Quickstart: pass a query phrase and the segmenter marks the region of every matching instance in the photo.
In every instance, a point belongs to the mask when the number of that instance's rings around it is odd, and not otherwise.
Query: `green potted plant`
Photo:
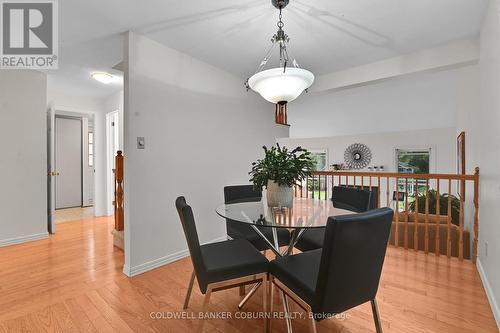
[[[270,149],[263,145],[265,154],[264,158],[252,163],[252,170],[248,173],[251,177],[250,181],[253,182],[255,188],[261,189],[266,186],[267,192],[267,201],[269,207],[293,207],[293,185],[297,184],[304,179],[310,176],[314,167],[314,163],[310,153],[305,149],[298,147],[290,151],[285,147],[281,147],[278,143]]]
[[[460,200],[455,196],[451,194],[451,211],[452,223],[459,226],[460,206]],[[428,199],[429,206],[428,207],[429,214],[436,214],[437,198],[437,192],[434,190],[429,190],[428,193],[429,196]],[[440,195],[440,215],[444,216],[448,215],[448,202],[449,194],[445,193]],[[419,193],[417,198],[418,202],[418,212],[424,214],[425,214],[425,210],[426,200],[425,193]],[[411,211],[415,212],[415,201],[410,203],[409,208]]]

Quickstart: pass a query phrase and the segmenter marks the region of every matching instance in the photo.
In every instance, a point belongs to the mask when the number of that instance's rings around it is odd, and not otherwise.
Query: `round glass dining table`
[[[243,202],[223,204],[216,209],[217,214],[222,217],[227,219],[230,223],[241,223],[248,224],[266,243],[276,256],[287,256],[292,254],[294,246],[306,230],[312,228],[322,228],[326,227],[328,217],[351,214],[355,214],[354,212],[333,207],[333,201],[307,198],[295,198],[293,202],[293,208],[268,207],[265,199],[259,201],[249,202]],[[288,228],[291,232],[290,244],[282,252],[280,249],[277,234],[277,228]],[[259,287],[262,283],[257,283],[239,304],[237,308],[241,309]],[[271,241],[264,235],[259,227],[271,227],[273,238]],[[289,307],[286,295],[282,293],[283,304],[286,315],[289,313]],[[289,317],[285,316],[288,332],[292,332],[291,321]]]
[[[328,217],[350,214],[354,212],[338,208],[335,208],[330,200],[325,200],[306,198],[296,198],[293,202],[293,208],[268,207],[265,200],[250,202],[244,202],[223,204],[216,209],[217,214],[234,222],[239,223],[276,228],[300,229],[307,228],[325,228]]]

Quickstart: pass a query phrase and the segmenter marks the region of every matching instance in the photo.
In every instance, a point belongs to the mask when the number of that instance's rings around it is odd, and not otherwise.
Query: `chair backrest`
[[[389,208],[382,208],[363,213],[334,217],[330,217],[327,222],[316,289],[317,303],[313,305],[313,312],[334,314],[339,313],[366,302],[375,299],[378,287],[392,223],[393,211]]]
[[[224,187],[224,199],[226,204],[230,203],[249,202],[258,202],[262,200],[262,190],[255,190],[253,185],[235,185],[233,186],[228,186]],[[226,230],[228,235],[234,239],[240,237],[244,237],[245,234],[253,235],[255,233],[249,225],[244,224],[233,221],[229,219],[226,219]]]
[[[202,255],[198,236],[193,212],[191,207],[186,202],[185,197],[181,196],[176,199],[175,204],[179,215],[186,239],[191,258],[200,289],[204,293],[208,284],[206,278],[206,271]]]
[[[262,198],[262,191],[254,189],[254,185],[236,185],[234,186],[228,186],[224,187],[224,197],[225,203],[250,202],[259,202]]]
[[[367,189],[363,189],[356,187],[338,186],[334,186],[332,193],[332,200],[334,207],[343,209],[352,210],[350,211],[361,213],[375,208],[374,192]]]

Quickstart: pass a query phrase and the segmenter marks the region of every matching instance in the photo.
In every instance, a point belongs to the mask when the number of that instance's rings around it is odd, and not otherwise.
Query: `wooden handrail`
[[[384,203],[388,208],[394,204],[398,212],[395,216],[393,223],[394,247],[402,246],[406,249],[411,248],[409,241],[413,240],[413,249],[417,251],[421,250],[426,253],[433,253],[437,256],[441,255],[441,250],[449,259],[453,256],[460,260],[471,257],[472,262],[476,263],[478,252],[479,212],[479,167],[473,175],[437,173],[433,174],[418,174],[387,172],[375,172],[340,170],[336,171],[317,171],[296,186],[294,192],[296,197],[316,198],[322,200],[328,200],[334,186],[357,187],[363,189],[374,190],[377,197],[375,206],[381,207]],[[474,184],[473,209],[473,229],[469,231],[469,235],[473,235],[472,244],[472,250],[465,254],[464,247],[466,242],[464,217],[470,215],[465,213],[465,186],[462,185],[470,180]],[[414,220],[409,222],[410,208],[408,196],[415,198],[423,197],[422,202],[415,201],[412,214]],[[452,193],[457,193],[459,202],[458,214],[452,214]],[[431,212],[429,194],[432,188],[436,193],[436,206],[435,211]],[[444,194],[449,194],[444,203],[440,195]],[[399,200],[399,193],[404,194],[404,199]],[[401,211],[400,202],[405,208]],[[430,220],[433,213],[435,221]],[[413,234],[409,233],[413,226]],[[394,195],[391,201],[391,191]]]
[[[337,171],[317,171],[313,172],[313,175],[318,176],[340,176],[373,177],[391,178],[426,179],[440,179],[463,180],[468,180],[472,181],[475,180],[475,174],[471,175],[449,174],[423,174],[405,173],[383,172],[374,172],[354,171],[341,170]]]

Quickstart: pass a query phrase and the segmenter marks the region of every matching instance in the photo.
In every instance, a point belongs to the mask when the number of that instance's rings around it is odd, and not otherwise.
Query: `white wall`
[[[104,99],[104,104],[103,109],[106,114],[111,112],[118,111],[119,115],[119,123],[123,125],[123,119],[124,95],[123,91],[119,91]],[[120,126],[120,147],[123,147],[123,134],[124,136],[123,126]]]
[[[230,184],[247,183],[251,162],[262,154],[261,145],[272,145],[277,137],[288,136],[288,127],[274,125],[274,107],[252,93],[246,93],[242,87],[242,81],[228,73],[134,33],[130,33],[126,39],[126,57],[128,61],[128,71],[125,77],[125,263],[125,274],[134,275],[169,262],[187,254],[187,246],[174,203],[176,196],[184,195],[194,209],[199,235],[202,242],[218,239],[225,236],[225,222],[215,214],[216,207],[223,202],[223,187]],[[145,137],[146,149],[136,150],[136,137]]]
[[[116,153],[113,142],[107,132],[111,132],[110,124],[111,118],[109,118],[109,113],[117,111],[118,113],[118,120],[115,124],[119,130],[119,140],[118,149],[123,150],[124,141],[123,134],[124,136],[123,115],[123,91],[120,91],[106,98],[104,101],[104,112],[106,115],[105,125],[106,137],[106,173],[106,202],[105,204],[107,215],[114,215],[113,209],[114,191],[115,193],[114,184],[114,174],[111,172],[114,167],[114,158]],[[124,156],[127,153],[123,152]]]
[[[398,131],[422,129],[455,127],[458,110],[466,108],[469,110],[471,104],[477,106],[477,90],[468,88],[476,86],[477,81],[478,65],[472,65],[465,67],[443,71],[414,74],[364,86],[353,87],[342,90],[333,90],[325,92],[304,94],[298,99],[290,104],[288,114],[291,126],[290,137],[321,137]]]
[[[0,156],[0,246],[47,237],[47,153],[46,112],[47,108],[46,93],[46,75],[40,72],[19,70],[0,70],[0,140],[3,144]]]
[[[396,172],[396,166],[395,149],[426,149],[431,148],[430,171],[440,173],[454,173],[456,169],[456,151],[455,128],[443,128],[441,129],[434,129],[410,131],[378,133],[376,134],[365,134],[319,138],[283,138],[277,139],[279,143],[290,148],[294,148],[300,146],[309,150],[327,150],[328,154],[328,165],[344,163],[344,152],[347,147],[354,143],[360,143],[365,144],[370,148],[372,155],[372,159],[369,166],[384,166],[385,171],[392,172]],[[387,205],[386,196],[381,196],[381,205]],[[395,188],[395,180],[391,180],[390,188]],[[349,181],[353,183],[352,177]],[[467,224],[465,228],[470,228]]]
[[[103,100],[99,98],[89,97],[75,96],[60,92],[53,89],[49,83],[47,91],[47,100],[54,103],[57,108],[71,112],[85,112],[83,111],[92,112],[98,112],[102,110],[103,106]]]
[[[105,173],[106,165],[106,158],[105,115],[104,109],[105,101],[102,99],[89,97],[75,96],[69,95],[52,90],[49,85],[47,96],[47,100],[53,104],[58,113],[70,115],[85,116],[92,118],[94,122],[94,139],[95,159],[94,163],[95,167],[94,203],[94,212],[96,216],[102,216],[107,215],[105,202],[106,196],[106,177]]]
[[[469,133],[470,151],[474,164],[467,166],[470,168],[477,163],[480,167],[480,178],[479,239],[479,257],[478,266],[499,327],[500,327],[500,311],[499,307],[500,295],[500,205],[500,76],[500,1],[492,0],[481,31],[480,58],[480,83],[479,87],[481,99],[480,108],[462,116],[461,127]],[[488,243],[488,254],[486,255],[485,243]]]
[[[431,172],[448,173],[454,173],[456,169],[456,152],[455,127],[449,128],[396,132],[392,132],[328,137],[322,138],[282,138],[278,139],[279,143],[291,148],[299,146],[311,150],[327,149],[328,153],[329,165],[344,163],[344,152],[347,147],[354,143],[359,143],[366,144],[370,149],[372,153],[372,160],[369,166],[384,166],[385,171],[396,172],[395,148],[406,149],[412,149],[431,148]]]

